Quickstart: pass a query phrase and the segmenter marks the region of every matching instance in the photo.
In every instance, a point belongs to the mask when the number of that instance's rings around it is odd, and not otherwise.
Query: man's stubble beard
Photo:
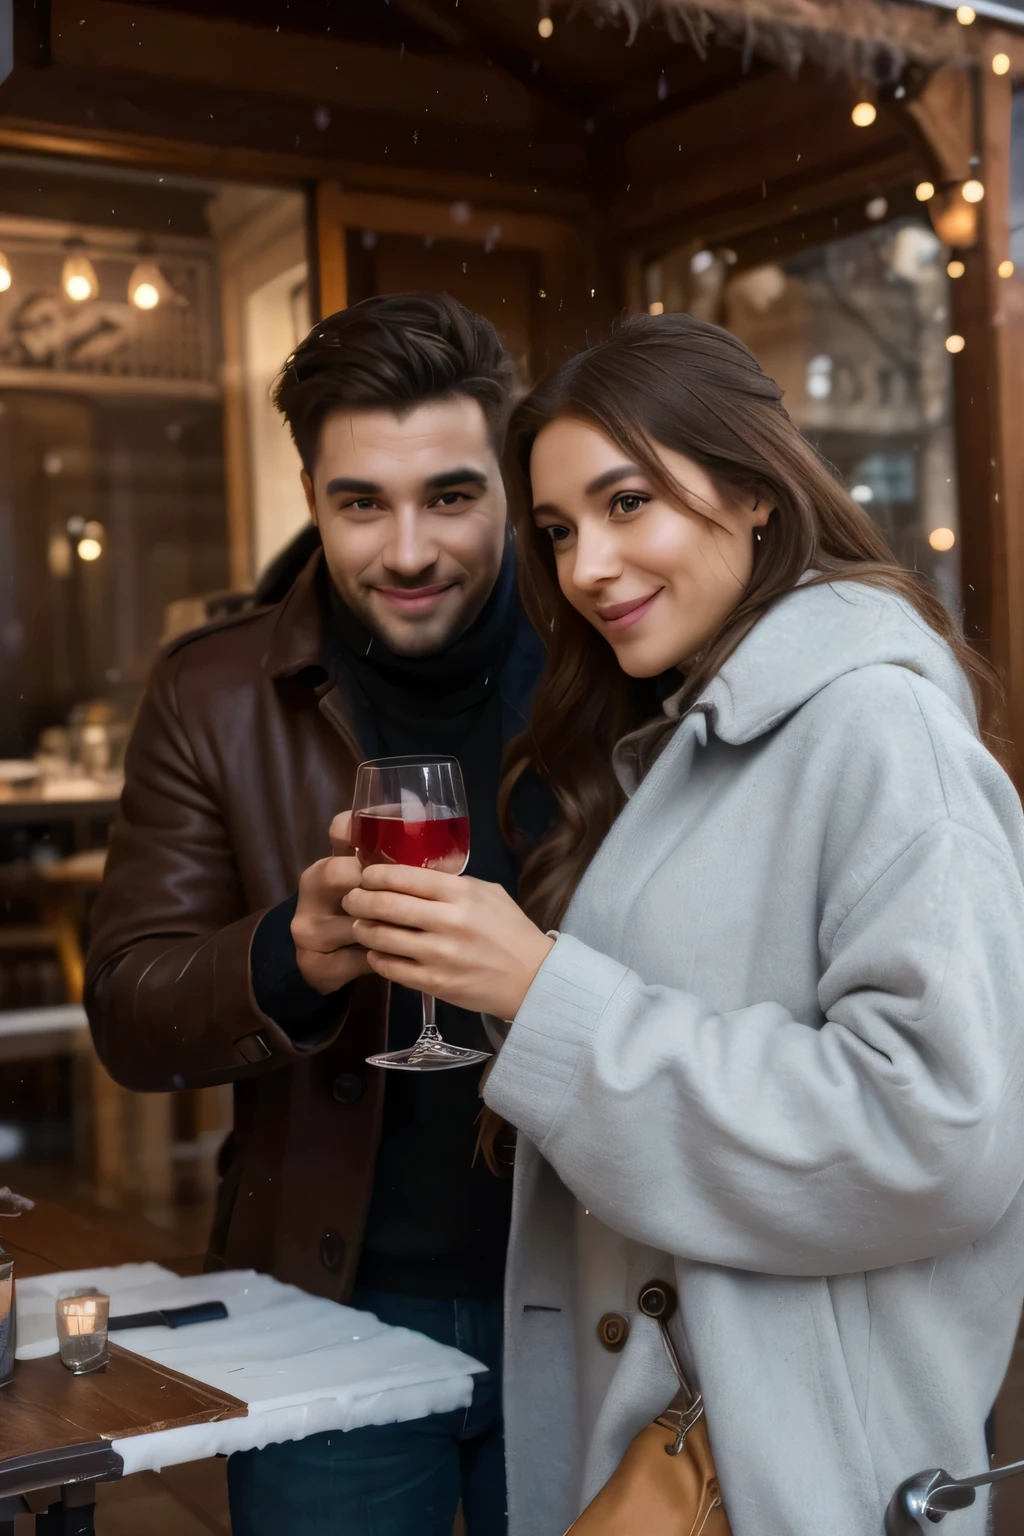
[[[366,590],[361,588],[353,594],[338,586],[341,599],[373,636],[396,655],[412,660],[428,658],[442,652],[457,641],[472,625],[483,610],[494,584],[485,591],[464,597],[457,610],[442,624],[440,620],[435,624],[429,619],[419,623],[403,621],[396,616],[393,623],[382,623]]]

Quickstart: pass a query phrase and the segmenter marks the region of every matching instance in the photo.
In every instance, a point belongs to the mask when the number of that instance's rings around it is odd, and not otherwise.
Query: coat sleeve
[[[798,1021],[772,1001],[721,1014],[690,993],[657,986],[571,937],[561,936],[540,970],[488,1080],[485,1099],[535,1142],[574,1195],[606,1225],[641,1243],[705,1263],[793,1276],[847,1273],[918,1260],[968,1245],[998,1222],[1024,1181],[1024,891],[1010,852],[978,832],[945,819],[919,835],[864,893],[829,940],[819,990],[821,1026]]]
[[[225,821],[213,788],[203,779],[176,706],[173,658],[158,665],[142,705],[127,753],[125,787],[103,884],[96,905],[86,973],[86,1006],[97,1053],[115,1080],[135,1090],[164,1090],[220,1083],[270,1072],[306,1054],[259,1008],[252,989],[250,949],[264,911],[247,912]],[[335,1028],[316,1040],[318,1049],[332,1041],[343,1021],[348,997],[339,999]]]

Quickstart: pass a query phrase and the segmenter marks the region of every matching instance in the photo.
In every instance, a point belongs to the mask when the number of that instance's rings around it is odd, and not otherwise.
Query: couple
[[[117,1079],[142,1091],[234,1081],[236,1109],[210,1254],[213,1264],[255,1267],[459,1346],[489,1365],[466,1412],[310,1439],[231,1458],[229,1483],[236,1536],[448,1536],[460,1497],[470,1536],[506,1530],[502,1391],[511,1536],[561,1536],[676,1389],[657,1323],[637,1309],[638,1289],[658,1277],[678,1291],[675,1343],[701,1389],[732,1536],[876,1536],[894,1486],[927,1465],[967,1474],[986,1465],[983,1426],[1009,1360],[1024,1292],[1024,826],[1014,788],[985,744],[994,702],[990,680],[923,581],[895,566],[880,535],[791,425],[776,387],[732,336],[684,316],[633,319],[558,371],[514,410],[501,470],[513,376],[491,326],[445,297],[410,295],[367,301],[318,325],[287,364],[276,395],[302,456],[305,491],[323,546],[281,601],[179,641],[156,667],[137,725],[89,962],[88,1002],[98,1050]],[[471,802],[472,856],[466,877],[357,862],[346,842],[354,769],[360,757],[437,752],[460,758]],[[419,988],[436,995],[444,1038],[499,1047],[482,1091],[475,1071],[388,1075],[363,1064],[371,1052],[413,1042]],[[984,1530],[982,1506],[956,1517],[965,1536]]]

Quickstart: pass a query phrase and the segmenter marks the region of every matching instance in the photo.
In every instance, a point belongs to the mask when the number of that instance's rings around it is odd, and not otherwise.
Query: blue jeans
[[[507,1524],[501,1393],[502,1302],[498,1299],[435,1300],[360,1289],[350,1304],[374,1313],[382,1322],[419,1331],[438,1341],[459,1348],[488,1366],[487,1375],[476,1375],[471,1407],[408,1422],[319,1434],[230,1456],[227,1470],[233,1536],[375,1536],[450,1536],[461,1498],[468,1536],[506,1536]]]

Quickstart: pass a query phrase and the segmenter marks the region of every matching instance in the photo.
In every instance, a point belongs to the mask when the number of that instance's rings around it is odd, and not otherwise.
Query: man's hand
[[[331,828],[332,855],[311,865],[300,877],[296,912],[291,925],[299,970],[307,984],[325,996],[361,976],[373,974],[364,949],[354,940],[353,921],[345,912],[342,904],[346,895],[361,883],[362,870],[347,839],[350,827],[350,815],[336,817]]]

